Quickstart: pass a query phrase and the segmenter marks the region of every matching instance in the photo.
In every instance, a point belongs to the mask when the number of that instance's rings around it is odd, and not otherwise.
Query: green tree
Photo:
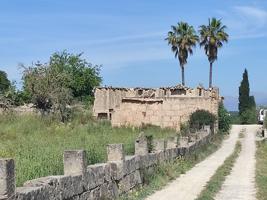
[[[222,102],[219,105],[218,112],[218,116],[219,130],[221,130],[223,132],[228,132],[230,129],[231,118],[230,115],[225,108]]]
[[[249,107],[252,108],[256,108],[256,104],[254,96],[250,96],[249,99]]]
[[[0,93],[4,93],[5,92],[11,87],[11,83],[7,77],[7,76],[6,72],[0,70]]]
[[[65,51],[61,52],[58,52],[53,54],[50,59],[50,64],[49,64],[52,68],[56,68],[60,71],[64,71],[70,77],[69,81],[65,82],[65,86],[71,90],[74,98],[78,98],[80,100],[89,99],[87,98],[92,99],[93,95],[93,89],[101,84],[102,80],[100,76],[100,67],[102,66],[94,65],[81,58],[82,54],[83,53],[77,54],[72,54]]]
[[[243,124],[249,124],[256,123],[256,105],[255,101],[254,96],[250,96],[250,87],[249,82],[248,73],[247,69],[245,69],[241,83],[239,89],[239,106],[238,104],[240,121]]]
[[[239,111],[240,116],[242,113],[250,108],[251,101],[250,96],[250,88],[249,84],[248,75],[247,69],[246,68],[243,74],[243,78],[240,85],[239,90],[239,106],[238,104]]]
[[[216,121],[216,116],[208,111],[204,110],[198,110],[196,111],[190,115],[189,122],[190,128],[199,129],[203,128],[204,125],[209,125],[213,128]]]
[[[193,54],[193,50],[192,48],[196,46],[196,44],[198,41],[198,37],[194,28],[187,23],[183,22],[179,22],[176,26],[171,26],[172,30],[168,32],[168,37],[164,40],[167,40],[169,45],[171,45],[171,48],[175,55],[175,58],[178,58],[179,60],[180,65],[182,73],[182,85],[185,85],[184,69],[186,62],[187,64],[188,54],[192,55]]]
[[[52,112],[60,117],[61,121],[65,122],[69,117],[70,109],[69,109],[73,99],[76,98],[80,100],[83,97],[92,97],[92,91],[94,87],[99,85],[101,81],[101,77],[99,75],[99,66],[93,66],[81,58],[81,54],[76,55],[67,53],[65,50],[61,53],[56,53],[52,55],[48,64],[43,64],[38,62],[29,67],[23,66],[24,70],[23,76],[24,84],[24,92],[30,96],[35,105],[43,114]]]
[[[208,25],[201,25],[199,30],[200,36],[200,46],[203,47],[208,58],[210,64],[209,81],[209,86],[211,89],[212,85],[213,69],[213,64],[216,59],[217,61],[218,53],[218,49],[222,47],[224,42],[228,42],[228,34],[225,32],[226,26],[222,24],[221,20],[217,20],[216,18],[212,18],[211,21],[209,18],[209,22]]]

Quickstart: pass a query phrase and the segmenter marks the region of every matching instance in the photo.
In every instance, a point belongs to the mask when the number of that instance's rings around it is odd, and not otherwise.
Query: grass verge
[[[145,185],[133,191],[132,193],[126,194],[119,199],[123,200],[137,200],[144,199],[156,191],[164,187],[169,181],[173,180],[192,168],[196,164],[203,160],[208,156],[214,152],[220,147],[223,140],[224,136],[223,134],[216,134],[210,143],[204,146],[197,152],[186,158],[178,158],[172,162],[163,164],[155,168],[154,173],[149,175],[145,176]]]
[[[75,117],[72,122],[65,124],[56,121],[52,118],[33,115],[25,115],[21,116],[13,115],[0,115],[0,158],[14,158],[16,163],[16,182],[19,187],[27,180],[50,175],[58,175],[63,174],[63,151],[69,149],[83,149],[87,151],[87,158],[90,164],[102,162],[106,160],[106,145],[114,143],[124,143],[125,151],[129,155],[134,153],[134,142],[141,131],[148,135],[153,135],[154,138],[165,138],[173,135],[176,131],[169,129],[161,129],[157,127],[149,126],[141,129],[124,127],[120,128],[112,128],[110,124],[106,121],[98,122],[93,120],[90,113],[83,113]]]
[[[256,162],[256,175],[257,193],[257,199],[260,200],[267,200],[267,141],[265,140],[262,141],[257,143]]]
[[[213,200],[215,196],[220,190],[227,176],[231,173],[232,168],[241,150],[241,145],[240,141],[238,141],[235,147],[234,151],[216,171],[216,173],[212,176],[210,180],[207,184],[205,188],[201,193],[197,199],[198,200]]]

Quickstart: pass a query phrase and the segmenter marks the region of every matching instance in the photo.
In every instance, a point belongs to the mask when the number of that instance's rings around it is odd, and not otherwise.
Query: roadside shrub
[[[243,124],[256,124],[257,122],[257,113],[255,108],[250,108],[252,109],[248,109],[241,113],[240,118],[240,123]]]
[[[233,124],[240,124],[240,119],[238,111],[233,111],[228,113],[230,113],[230,123]]]
[[[189,122],[190,128],[196,129],[198,130],[202,128],[203,128],[204,125],[211,125],[209,126],[213,127],[216,120],[216,116],[208,111],[204,110],[198,110],[191,114]]]
[[[180,132],[182,136],[188,136],[189,132],[190,132],[190,128],[188,123],[182,123],[180,127]]]
[[[230,115],[225,108],[223,104],[224,103],[220,103],[219,105],[218,112],[219,129],[220,130],[223,132],[228,132],[230,128],[230,124],[231,120]]]
[[[267,129],[267,117],[265,117],[264,122],[264,128]]]

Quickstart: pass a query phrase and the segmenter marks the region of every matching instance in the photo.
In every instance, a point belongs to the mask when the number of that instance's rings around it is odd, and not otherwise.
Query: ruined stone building
[[[93,110],[94,116],[100,119],[106,119],[111,120],[112,126],[136,126],[138,127],[145,124],[150,124],[165,127],[175,128],[176,130],[180,130],[181,124],[187,122],[191,113],[199,109],[203,109],[209,111],[217,116],[218,112],[218,106],[221,99],[219,95],[219,90],[216,88],[206,90],[202,87],[198,87],[193,89],[179,85],[174,87],[168,87],[152,89],[150,88],[124,88],[102,87],[95,88],[95,98]]]

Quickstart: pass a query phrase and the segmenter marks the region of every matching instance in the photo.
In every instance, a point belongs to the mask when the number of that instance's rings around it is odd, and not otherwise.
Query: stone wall
[[[113,114],[112,123],[113,126],[140,126],[144,124],[151,124],[156,125],[162,127],[166,127],[173,128],[180,131],[180,125],[188,121],[191,114],[195,111],[199,109],[203,109],[209,111],[217,116],[218,112],[218,107],[219,103],[218,99],[215,99],[207,97],[167,97],[169,98],[157,99],[151,99],[129,98],[124,98],[119,106]]]
[[[113,126],[140,126],[143,124],[152,124],[157,126],[174,128],[179,131],[180,125],[188,120],[191,113],[199,109],[203,109],[209,111],[217,116],[219,102],[221,101],[221,97],[219,95],[219,90],[215,88],[207,90],[201,87],[198,87],[194,89],[184,87],[179,85],[174,87],[160,88],[155,89],[143,88],[95,88],[95,98],[93,110],[94,116],[100,119],[107,119],[111,120]]]
[[[126,193],[143,184],[145,174],[153,172],[154,167],[164,162],[168,162],[180,156],[186,156],[197,150],[201,145],[207,144],[211,136],[209,128],[197,134],[197,137],[191,138],[190,143],[188,137],[182,137],[178,142],[176,136],[167,140],[153,140],[154,148],[152,153],[148,153],[148,149],[146,137],[140,136],[135,143],[135,155],[125,156],[123,144],[111,144],[107,146],[107,154],[108,162],[87,166],[86,156],[86,152],[82,150],[75,150],[65,151],[63,156],[64,168],[64,175],[52,176],[44,177],[28,181],[24,183],[23,187],[15,187],[15,167],[14,160],[10,159],[0,159],[0,200],[77,200],[100,199],[115,199],[122,194]]]

